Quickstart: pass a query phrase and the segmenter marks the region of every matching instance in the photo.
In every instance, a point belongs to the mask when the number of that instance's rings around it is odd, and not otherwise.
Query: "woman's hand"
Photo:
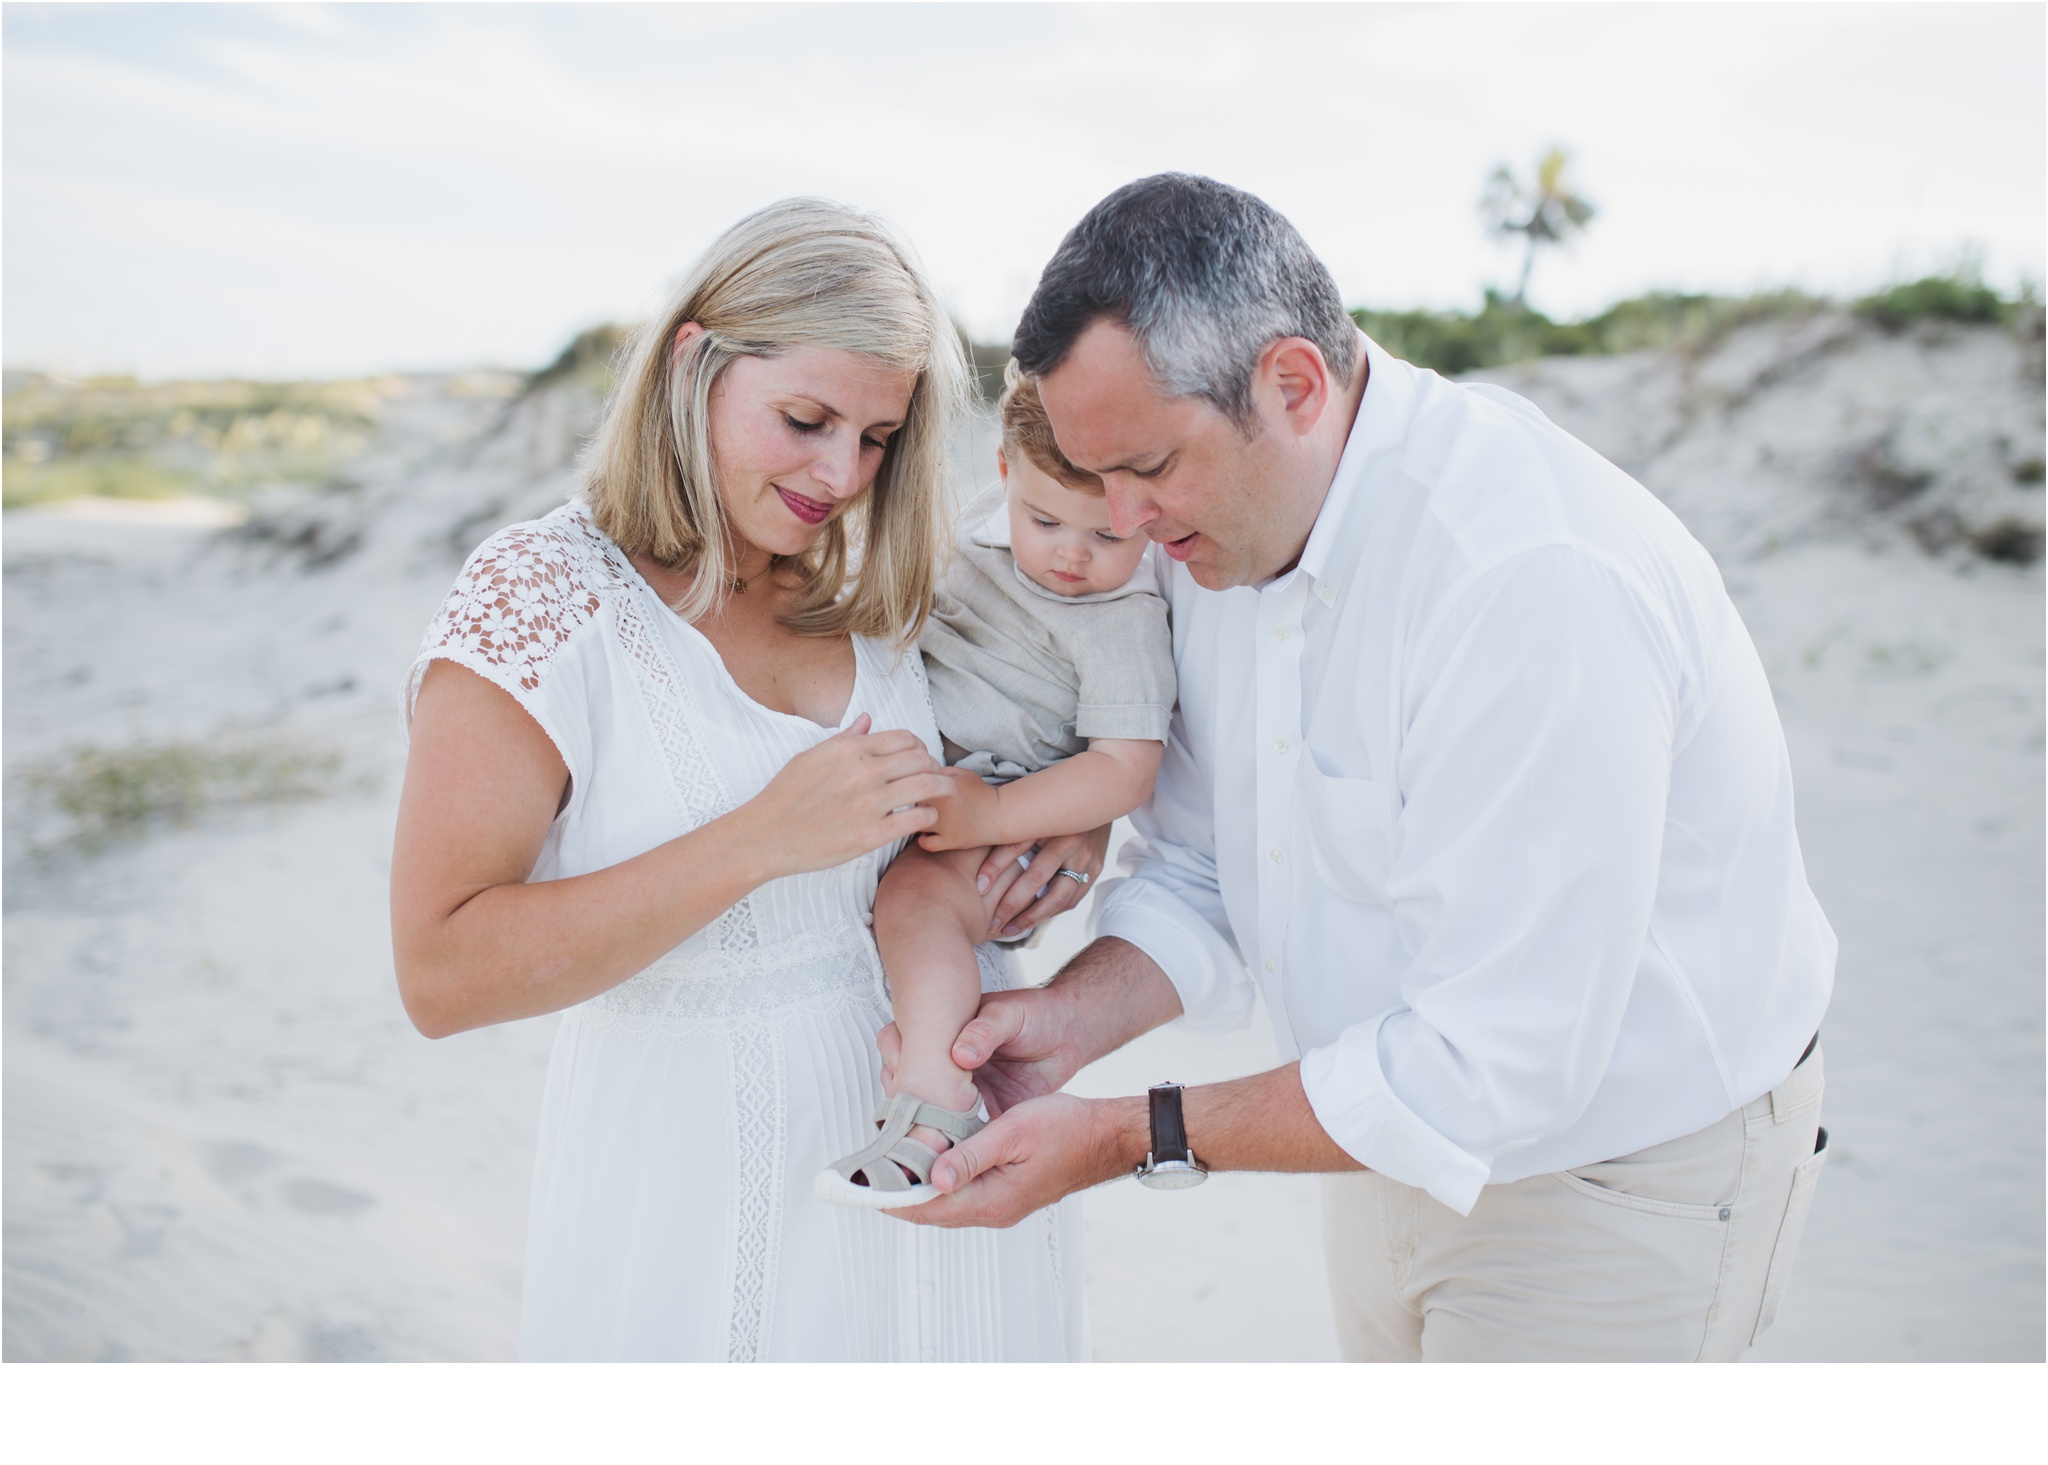
[[[914,733],[902,729],[870,734],[871,718],[864,712],[846,729],[791,759],[764,789],[734,814],[744,819],[763,853],[764,880],[834,867],[931,827],[938,816],[929,803],[954,797],[957,785]]]
[[[562,1009],[612,987],[687,939],[768,879],[845,862],[926,826],[933,815],[919,801],[946,797],[951,788],[920,741],[908,731],[869,735],[867,717],[787,763],[763,792],[741,807],[615,865],[569,878],[528,881],[570,786],[570,772],[550,736],[508,693],[466,667],[438,659],[428,666],[418,693],[393,853],[391,891],[393,953],[402,1000],[419,1031],[432,1037]]]
[[[431,663],[418,692],[392,862],[392,937],[397,977],[406,1010],[422,1033],[433,1037],[562,1009],[607,990],[683,942],[768,879],[842,864],[930,826],[929,802],[948,798],[953,788],[917,736],[904,730],[870,734],[867,716],[785,764],[762,792],[733,811],[620,863],[582,875],[527,883],[569,787],[569,770],[545,730],[501,688],[451,661]]]
[[[1085,834],[1053,837],[1035,845],[1019,843],[993,847],[977,873],[977,887],[985,893],[1003,879],[1010,869],[1023,861],[1022,873],[1002,895],[996,907],[990,929],[991,937],[1008,939],[1076,906],[1104,868],[1111,826],[1105,825]],[[1057,873],[1064,868],[1089,876],[1089,885]]]

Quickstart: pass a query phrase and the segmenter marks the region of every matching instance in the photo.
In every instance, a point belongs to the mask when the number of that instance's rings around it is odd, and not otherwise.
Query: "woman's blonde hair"
[[[717,488],[709,425],[709,395],[733,360],[805,346],[844,350],[917,375],[907,414],[888,444],[872,486],[795,561],[805,583],[786,624],[807,635],[863,634],[907,646],[929,614],[944,530],[946,441],[964,402],[967,363],[958,337],[909,247],[868,214],[828,201],[800,197],[769,205],[726,230],[681,282],[660,314],[620,348],[623,364],[582,467],[582,492],[597,526],[624,550],[646,553],[667,568],[695,575],[692,588],[673,609],[693,622],[721,604],[732,578],[726,518]],[[689,321],[704,328],[678,348],[676,334]]]

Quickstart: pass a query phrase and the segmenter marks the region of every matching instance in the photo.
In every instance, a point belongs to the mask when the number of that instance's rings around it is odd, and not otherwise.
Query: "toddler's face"
[[[1035,583],[1057,594],[1076,597],[1119,589],[1135,571],[1149,541],[1142,533],[1119,538],[1111,532],[1106,496],[1069,489],[1020,454],[1015,463],[998,454],[1007,494],[1013,558],[1023,573]]]

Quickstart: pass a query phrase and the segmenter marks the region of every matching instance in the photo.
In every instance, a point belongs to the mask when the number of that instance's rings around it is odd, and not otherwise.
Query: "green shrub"
[[[614,324],[604,324],[582,331],[568,343],[553,361],[528,377],[525,389],[528,393],[558,382],[578,381],[601,393],[608,392],[613,382],[616,359],[631,332],[630,328]]]
[[[317,797],[332,790],[343,761],[338,753],[273,740],[235,743],[172,742],[107,749],[79,747],[24,774],[28,788],[44,796],[74,822],[74,838],[89,842],[136,829],[157,818],[187,819],[212,806],[287,802]]]
[[[5,508],[81,495],[138,498],[197,492],[233,497],[270,482],[326,482],[372,441],[394,382],[385,378],[330,382],[180,381],[147,384],[128,377],[68,379],[36,373],[8,374],[4,414]]]
[[[1647,349],[1705,350],[1735,328],[1759,320],[1809,314],[1825,307],[1826,301],[1792,290],[1735,298],[1658,291],[1618,302],[1602,313],[1578,322],[1559,322],[1489,291],[1479,312],[1352,310],[1352,316],[1366,333],[1395,356],[1449,376],[1545,356],[1616,354]]]
[[[1694,354],[1710,348],[1735,329],[1763,320],[1794,319],[1838,306],[1826,298],[1791,288],[1739,297],[1657,291],[1620,301],[1598,314],[1576,322],[1559,322],[1489,291],[1479,312],[1355,309],[1350,313],[1364,331],[1393,355],[1449,376],[1545,356],[1615,354],[1648,349],[1673,349]],[[2010,325],[2038,316],[2036,292],[2028,285],[2005,297],[1964,269],[1903,283],[1853,302],[1853,312],[1895,332],[1924,320]]]
[[[1557,349],[1563,344],[1557,326],[1538,311],[1513,306],[1491,291],[1479,314],[1423,310],[1393,311],[1354,310],[1352,314],[1362,330],[1394,356],[1452,377],[1498,363],[1551,354],[1577,354]]]
[[[1622,301],[1582,324],[1591,343],[1586,354],[1614,354],[1647,349],[1674,349],[1694,354],[1710,348],[1736,329],[1763,321],[1805,318],[1827,308],[1830,302],[1794,288],[1735,297],[1667,292],[1654,292]]]
[[[189,492],[194,487],[194,475],[143,458],[123,456],[40,462],[10,459],[4,463],[4,490],[0,490],[0,507],[11,509],[78,496],[95,496],[126,499],[159,499]]]
[[[2011,320],[2016,306],[2023,301],[2008,301],[1965,268],[1946,275],[1933,275],[1894,286],[1855,301],[1854,311],[1891,332],[1900,332],[1919,322],[1934,320],[1967,323],[2004,324]]]

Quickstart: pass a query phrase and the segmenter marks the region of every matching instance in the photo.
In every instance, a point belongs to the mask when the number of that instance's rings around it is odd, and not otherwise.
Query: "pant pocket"
[[[1818,1178],[1827,1158],[1828,1132],[1823,1128],[1818,1131],[1815,1152],[1796,1167],[1785,1213],[1774,1246],[1765,1281],[1760,1311],[1750,1342],[1752,1347],[1775,1322],[1791,1274],[1799,1241],[1812,1205]]]
[[[1574,1172],[1558,1172],[1556,1178],[1569,1189],[1582,1197],[1619,1210],[1636,1212],[1643,1215],[1716,1224],[1725,1223],[1729,1218],[1728,1208],[1718,1205],[1674,1201],[1612,1188]]]

